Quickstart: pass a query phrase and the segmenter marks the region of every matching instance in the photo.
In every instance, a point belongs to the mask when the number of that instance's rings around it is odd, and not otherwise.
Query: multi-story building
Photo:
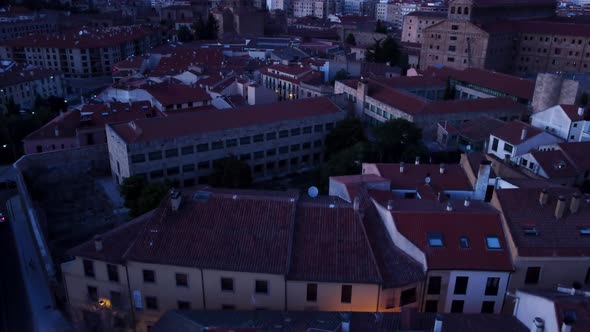
[[[556,105],[545,110],[533,113],[531,117],[531,124],[532,126],[546,131],[568,142],[573,142],[590,141],[590,112],[583,107],[579,107],[575,105]]]
[[[0,78],[0,103],[7,105],[11,100],[22,108],[32,108],[36,97],[47,98],[51,96],[61,97],[65,97],[65,87],[63,74],[57,70],[42,68],[32,65],[19,64],[12,61],[3,61],[1,65]]]
[[[326,97],[307,99],[284,103],[250,106],[221,111],[204,111],[161,118],[145,119],[107,125],[107,137],[113,178],[119,183],[125,178],[136,175],[151,181],[167,179],[176,179],[186,186],[206,182],[215,161],[232,154],[251,165],[253,177],[258,180],[297,171],[308,168],[322,160],[323,142],[327,134],[346,114],[337,104],[343,102],[342,96],[336,96],[331,99]]]
[[[394,2],[394,6],[391,8],[392,12],[390,15],[391,17],[391,21],[396,28],[401,30],[403,26],[403,21],[405,16],[419,9],[419,4],[417,3],[405,1],[398,1]]]
[[[371,0],[343,0],[343,14],[348,15],[373,16],[375,15],[375,2]]]
[[[52,17],[31,17],[25,16],[24,18],[18,17],[0,17],[0,40],[10,40],[25,36],[29,34],[48,33],[57,33],[57,20]]]
[[[424,275],[420,265],[397,248],[386,237],[377,243],[369,239],[375,234],[365,228],[368,223],[359,206],[333,197],[301,197],[297,191],[280,192],[216,189],[202,187],[187,193],[174,192],[155,210],[73,249],[69,253],[76,258],[61,265],[73,320],[83,326],[100,306],[106,309],[105,316],[98,320],[103,324],[133,322],[137,332],[149,331],[162,314],[171,309],[220,310],[254,310],[301,311],[305,310],[378,312],[385,311],[400,311],[402,307],[417,307]],[[386,235],[381,226],[378,235]]]
[[[322,19],[327,17],[327,9],[325,0],[294,0],[293,3],[293,17],[306,17],[311,16]]]
[[[392,1],[388,0],[382,0],[375,4],[375,18],[382,21],[389,22],[393,21],[394,11],[395,4]]]
[[[404,42],[422,44],[424,29],[430,26],[440,23],[447,18],[446,12],[435,12],[415,11],[403,17],[401,41]]]
[[[283,64],[275,64],[261,70],[261,79],[264,87],[274,90],[279,97],[279,100],[288,100],[322,96],[333,93],[333,90],[323,84],[324,74],[318,71],[314,71],[311,66],[300,64],[301,65],[293,64],[289,65]]]

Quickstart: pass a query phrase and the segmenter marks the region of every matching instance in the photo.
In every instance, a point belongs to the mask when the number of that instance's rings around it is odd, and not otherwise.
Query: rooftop
[[[202,88],[198,86],[190,86],[185,84],[166,82],[144,86],[143,89],[155,98],[159,102],[163,105],[168,105],[181,104],[195,102],[202,102],[211,100],[211,98],[207,92]]]
[[[564,155],[563,151],[559,150],[541,151],[536,150],[531,152],[531,154],[549,178],[577,177],[579,173],[577,168],[569,162],[565,155]]]
[[[544,132],[543,130],[539,129],[521,121],[512,121],[506,123],[502,126],[492,131],[491,134],[496,137],[514,145],[518,145],[522,142],[532,138]],[[522,136],[524,130],[526,130],[526,135],[523,141]]]
[[[26,82],[50,78],[51,79],[56,75],[56,79],[61,76],[60,72],[56,70],[38,67],[31,65],[17,64],[11,61],[9,66],[1,66],[3,67],[0,71],[0,87],[4,88],[5,87],[12,86]]]
[[[389,164],[367,164],[363,163],[363,170],[369,174],[375,174],[391,180],[391,186],[392,190],[416,190],[425,184],[426,177],[430,178],[430,184],[435,185],[444,190],[464,190],[469,191],[473,190],[467,176],[462,168],[459,164],[453,164],[445,165],[443,174],[440,173],[440,164],[404,164],[404,171],[400,173],[400,164],[395,163]]]
[[[484,116],[465,122],[455,126],[449,124],[443,123],[439,123],[443,128],[446,127],[447,131],[452,134],[460,135],[470,140],[475,142],[480,141],[484,141],[488,139],[491,132],[497,128],[505,124],[505,122],[497,119],[485,116]]]

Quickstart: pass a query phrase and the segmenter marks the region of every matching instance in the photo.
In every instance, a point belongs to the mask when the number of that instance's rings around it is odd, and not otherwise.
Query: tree
[[[209,38],[207,39],[216,39],[218,38],[219,30],[219,25],[213,14],[209,13],[207,23],[207,34]]]
[[[348,79],[350,76],[348,72],[344,69],[340,69],[335,75],[334,80],[335,81]]]
[[[366,62],[386,63],[390,63],[390,65],[404,65],[402,60],[402,55],[398,44],[393,38],[388,36],[388,37],[384,39],[376,40],[374,45],[369,48],[366,54]]]
[[[377,20],[376,25],[375,32],[379,33],[383,33],[383,34],[387,33],[387,29],[384,24],[383,24],[381,20]]]
[[[158,207],[161,202],[165,197],[169,191],[170,187],[167,183],[155,182],[147,184],[142,190],[141,194],[137,202],[137,206],[132,212],[132,216],[138,216],[148,212]]]
[[[349,33],[346,38],[345,41],[347,44],[352,45],[356,45],[356,40],[354,34],[350,33]]]
[[[381,162],[389,162],[412,161],[415,157],[423,154],[425,150],[422,141],[422,130],[413,123],[403,119],[394,119],[386,122],[378,126],[373,129],[373,134],[376,140],[377,159]]]
[[[200,40],[210,40],[218,38],[219,29],[219,25],[213,14],[209,13],[206,24],[203,19],[199,17],[193,25],[193,29],[195,32],[196,37]]]
[[[124,178],[124,179],[119,187],[119,191],[123,197],[125,201],[125,206],[132,210],[136,210],[138,206],[138,202],[143,190],[147,184],[143,177],[135,176]]]
[[[331,155],[335,155],[348,148],[360,142],[366,142],[367,138],[365,134],[364,129],[360,120],[354,117],[349,117],[337,123],[336,127],[327,135],[324,146],[326,159],[329,159]]]
[[[250,166],[245,162],[240,160],[234,155],[230,155],[225,158],[214,162],[213,170],[209,177],[209,182],[213,187],[236,188],[246,188],[252,185],[252,178]]]
[[[194,36],[190,30],[186,25],[181,25],[178,30],[177,33],[178,40],[184,43],[185,42],[189,42],[193,40],[194,38]]]

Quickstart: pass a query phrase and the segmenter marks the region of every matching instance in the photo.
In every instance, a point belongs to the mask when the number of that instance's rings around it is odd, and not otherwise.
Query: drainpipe
[[[135,319],[135,308],[133,304],[133,298],[130,285],[129,277],[128,268],[127,264],[124,264],[125,268],[127,283],[127,288],[130,301],[131,309],[131,316],[133,324],[133,332],[137,332],[137,323]]]
[[[203,271],[204,270],[200,269],[201,275],[201,280],[202,292],[203,306],[203,310],[206,310],[205,290],[204,285],[204,276]]]

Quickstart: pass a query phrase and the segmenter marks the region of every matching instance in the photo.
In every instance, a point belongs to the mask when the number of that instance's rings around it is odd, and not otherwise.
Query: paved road
[[[8,222],[0,225],[0,332],[26,332],[33,331],[32,320],[32,316],[29,307],[28,298],[19,265],[20,259],[11,228],[11,219]],[[7,216],[6,205],[7,199],[16,194],[16,190],[4,190],[0,192],[0,210]]]

